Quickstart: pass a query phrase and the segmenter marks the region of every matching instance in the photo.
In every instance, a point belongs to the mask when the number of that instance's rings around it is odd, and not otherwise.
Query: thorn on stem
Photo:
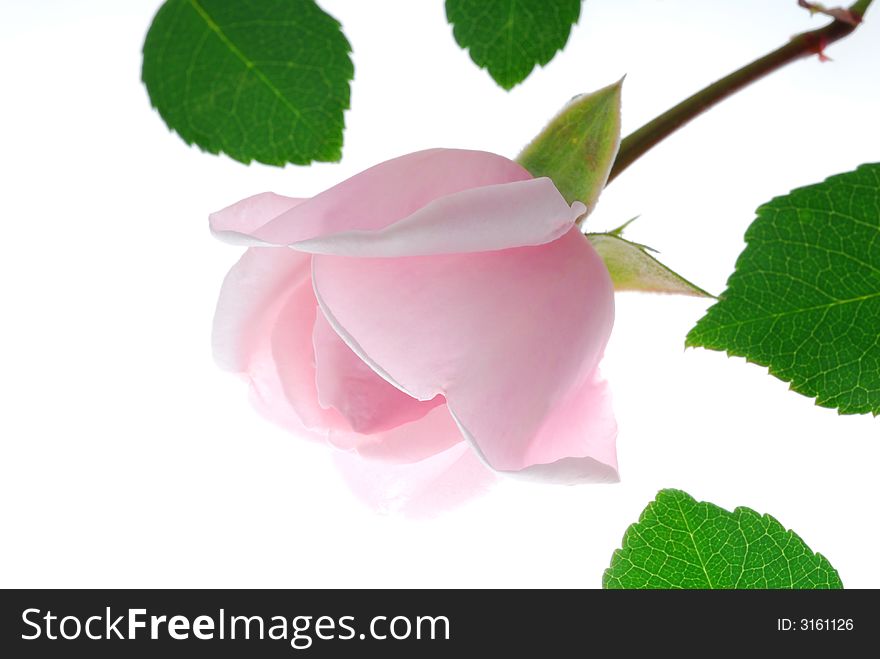
[[[820,62],[827,62],[834,61],[830,57],[826,55],[825,50],[828,44],[827,38],[823,36],[819,39],[816,51]]]
[[[808,10],[812,16],[813,14],[820,13],[853,26],[857,26],[862,22],[862,17],[848,9],[842,7],[830,8],[826,8],[824,5],[806,0],[798,0],[798,5]],[[820,52],[820,60],[825,61],[824,57]]]

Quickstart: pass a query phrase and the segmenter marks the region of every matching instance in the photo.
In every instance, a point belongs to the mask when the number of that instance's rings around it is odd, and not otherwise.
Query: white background
[[[2,208],[0,366],[0,586],[262,587],[399,586],[596,587],[624,531],[661,487],[675,487],[728,508],[743,504],[774,515],[832,561],[848,587],[880,587],[877,518],[880,422],[870,417],[840,417],[791,392],[761,368],[717,353],[683,349],[684,335],[707,307],[703,300],[619,294],[617,323],[603,368],[615,393],[622,483],[611,486],[554,487],[506,481],[479,500],[428,521],[377,514],[354,498],[336,472],[326,449],[276,429],[250,409],[244,384],[214,367],[208,342],[215,295],[239,249],[211,240],[206,214],[259,190],[305,197],[385,158],[435,145],[483,149],[513,156],[572,95],[606,85],[625,74],[624,133],[629,132],[690,93],[824,20],[810,17],[794,1],[587,0],[565,52],[506,94],[454,44],[441,2],[323,0],[321,5],[341,21],[354,49],[356,71],[342,163],[280,169],[234,162],[187,147],[152,111],[139,78],[142,40],[159,1],[1,1],[0,6],[0,172]],[[756,207],[776,195],[880,158],[880,7],[856,34],[829,49],[833,63],[804,60],[747,90],[669,139],[610,186],[589,223],[590,229],[610,228],[640,213],[628,236],[661,249],[664,262],[711,291],[722,291]]]

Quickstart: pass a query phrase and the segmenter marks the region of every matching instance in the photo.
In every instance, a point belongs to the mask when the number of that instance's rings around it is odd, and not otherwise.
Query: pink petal
[[[209,220],[212,231],[219,237],[229,242],[236,243],[241,235],[248,236],[278,216],[307,200],[307,199],[285,197],[271,192],[266,192],[251,196],[210,215]]]
[[[246,372],[253,353],[259,342],[267,340],[280,310],[289,295],[295,290],[304,286],[310,288],[311,258],[307,255],[276,248],[253,248],[246,251],[235,266],[231,268],[224,280],[215,311],[213,326],[212,341],[215,360],[222,368],[238,372]]]
[[[541,178],[470,189],[437,199],[397,222],[382,229],[372,231],[354,230],[323,235],[288,244],[295,249],[320,254],[379,257],[410,256],[488,251],[550,242],[564,234],[585,210],[585,206],[578,201],[570,207],[549,178]],[[257,234],[266,239],[266,232],[261,231]]]
[[[516,163],[497,155],[475,151],[436,149],[404,156],[373,167],[301,204],[289,199],[292,208],[274,217],[263,208],[271,204],[273,212],[282,206],[277,196],[255,197],[211,215],[212,231],[224,240],[258,246],[283,245],[307,252],[367,256],[398,256],[494,250],[552,241],[565,233],[586,208],[579,201],[570,207],[549,179],[534,179]],[[255,217],[247,217],[252,207]]]
[[[565,401],[558,405],[545,421],[532,443],[525,461],[534,465],[519,471],[516,475],[536,480],[569,484],[580,483],[615,482],[619,480],[617,469],[616,447],[617,425],[613,413],[608,384],[600,378],[597,370]]]
[[[310,429],[327,436],[328,430],[350,431],[348,423],[338,411],[324,409],[319,405],[316,388],[312,332],[317,312],[317,306],[310,279],[310,257],[287,249],[269,248],[250,248],[227,274],[222,287],[214,317],[213,344],[215,359],[222,367],[245,375],[250,380],[253,402],[264,416],[288,429]]]
[[[492,471],[485,467],[459,434],[447,411],[442,406],[432,410],[422,419],[400,427],[372,446],[381,447],[379,455],[363,448],[358,452],[335,452],[334,459],[348,485],[369,506],[381,512],[392,512],[414,517],[429,517],[457,506],[486,492],[497,479]],[[409,444],[417,448],[409,453],[406,460],[400,460],[406,453],[396,453],[392,462],[373,460],[363,456],[388,458],[391,444],[402,450]]]
[[[313,336],[315,356],[316,380],[319,404],[325,408],[334,408],[344,415],[355,432],[370,434],[394,428],[422,417],[435,407],[446,402],[439,396],[432,401],[422,402],[407,395],[374,373],[339,337],[320,311],[315,319]]]
[[[457,444],[465,443],[454,420],[445,406],[436,406],[419,420],[401,425],[395,428],[369,435],[353,433],[344,436],[335,434],[331,442],[338,448],[348,451],[353,451],[366,458],[397,464],[401,464],[418,462],[444,451]]]
[[[316,370],[313,334],[316,319],[322,315],[318,309],[311,285],[307,282],[292,292],[279,314],[271,335],[272,356],[284,394],[290,405],[294,408],[306,429],[324,433],[328,440],[335,433],[348,434],[352,429],[346,418],[338,410],[321,405],[316,384]]]
[[[570,457],[595,457],[569,453],[572,443],[561,441],[545,451],[535,443],[553,411],[571,401],[574,392],[591,376],[601,357],[613,323],[613,288],[606,268],[585,237],[574,228],[563,237],[547,245],[490,252],[387,259],[316,255],[313,260],[313,282],[321,309],[342,339],[380,375],[421,401],[443,394],[461,429],[495,470],[513,471]],[[607,454],[597,450],[597,461],[607,460]],[[577,449],[592,450],[588,444]]]
[[[405,155],[376,165],[332,187],[309,200],[307,208],[286,213],[265,226],[266,233],[287,243],[303,240],[306,234],[314,236],[350,230],[378,230],[407,216],[435,199],[471,188],[530,179],[531,175],[519,165],[499,155],[478,151],[451,149],[431,149]],[[304,230],[298,219],[303,216],[308,217],[308,229]]]
[[[258,347],[254,354],[246,376],[249,383],[251,404],[259,414],[271,422],[298,436],[326,442],[330,431],[326,428],[317,428],[311,431],[304,423],[301,412],[291,404],[279,374],[270,343],[266,342]],[[339,415],[339,423],[344,424],[345,420]]]

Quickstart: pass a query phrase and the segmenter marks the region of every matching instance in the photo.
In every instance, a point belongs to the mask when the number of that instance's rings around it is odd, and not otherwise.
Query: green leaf
[[[798,189],[759,208],[758,216],[745,235],[747,246],[739,258],[725,293],[688,334],[687,345],[721,350],[767,367],[773,375],[791,383],[791,389],[815,399],[818,405],[836,408],[842,413],[880,413],[880,213],[880,164],[870,164],[811,186]]]
[[[572,27],[579,19],[581,0],[446,0],[447,21],[453,26],[453,34],[460,47],[469,50],[471,58],[478,67],[487,69],[492,78],[504,89],[509,90],[527,78],[537,64],[546,65],[566,44]]]
[[[310,0],[254,0],[236,3],[226,0],[168,0],[157,12],[144,42],[142,76],[152,103],[167,124],[186,141],[214,154],[222,152],[246,164],[253,160],[272,165],[305,164],[314,161],[338,161],[341,157],[344,112],[349,106],[349,82],[353,76],[350,48],[338,22]]]
[[[823,556],[812,552],[799,536],[787,530],[774,518],[743,507],[736,508],[732,513],[706,502],[698,502],[682,491],[665,488],[645,509],[637,522],[629,527],[624,535],[622,548],[615,551],[603,578],[603,587],[611,589],[688,588],[697,589],[839,589],[843,587],[837,572]]]
[[[650,248],[626,240],[612,232],[587,234],[588,239],[602,258],[611,276],[616,291],[639,291],[644,292],[678,294],[699,297],[712,297],[710,294],[685,279],[661,263],[650,254]]]
[[[580,95],[571,100],[523,150],[515,160],[536,177],[548,176],[568,202],[582,201],[590,212],[594,206],[606,182],[620,145],[620,131],[621,81],[593,93]]]

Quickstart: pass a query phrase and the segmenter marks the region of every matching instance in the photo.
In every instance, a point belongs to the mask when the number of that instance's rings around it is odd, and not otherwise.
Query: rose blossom
[[[549,178],[534,178],[514,161],[486,152],[436,149],[406,155],[372,167],[308,200],[265,193],[248,198],[210,216],[211,229],[221,238],[250,247],[224,280],[215,317],[212,345],[219,365],[248,377],[256,405],[275,422],[317,433],[350,453],[412,466],[434,478],[456,462],[479,460],[491,469],[565,483],[616,480],[615,425],[606,388],[597,369],[613,324],[613,288],[606,267],[574,222],[588,210],[578,201],[569,206]]]

